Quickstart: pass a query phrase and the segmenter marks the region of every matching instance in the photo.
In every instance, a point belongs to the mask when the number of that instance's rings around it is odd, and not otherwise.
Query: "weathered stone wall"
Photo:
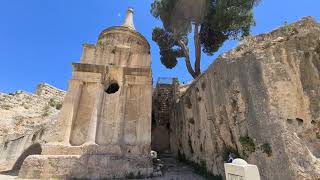
[[[29,147],[37,143],[41,145],[52,139],[55,139],[56,135],[52,128],[57,121],[58,114],[60,111],[62,101],[65,95],[64,91],[55,88],[47,84],[40,84],[37,89],[36,94],[33,94],[22,91],[18,91],[10,94],[0,93],[0,167],[0,171],[4,171],[11,170],[16,165],[21,165],[22,162],[19,163],[19,157],[21,160],[23,154],[27,155],[28,153],[37,154],[32,148],[28,152]]]
[[[175,78],[159,78],[157,85],[153,92],[152,103],[152,139],[151,144],[152,150],[156,151],[159,153],[166,152],[170,152],[170,122],[172,107],[173,99],[175,95],[175,86],[179,81]],[[169,82],[161,82],[162,79]]]
[[[98,41],[96,45],[88,44],[84,44],[83,49],[83,53],[80,62],[86,64],[107,65],[125,67],[135,67],[139,68],[143,67],[147,68],[151,66],[150,55],[150,46],[141,34],[131,29],[125,27],[117,26],[116,27],[112,27],[105,30],[100,34]]]
[[[128,176],[150,176],[153,170],[152,161],[150,156],[151,132],[152,80],[150,53],[150,46],[145,38],[131,27],[123,26],[116,26],[104,30],[100,35],[96,45],[84,45],[84,51],[79,63],[73,63],[73,72],[59,117],[59,121],[54,128],[59,136],[52,143],[48,143],[43,149],[43,153],[39,155],[29,156],[24,162],[19,173],[19,178],[26,179],[48,179],[52,178],[65,179],[105,179],[124,178]],[[133,24],[132,19],[133,10],[130,8],[127,13],[126,24]]]
[[[65,93],[60,89],[59,93],[51,94],[42,94],[38,95],[22,91],[18,91],[15,93],[6,94],[4,93],[0,93],[0,118],[1,122],[0,127],[0,136],[8,135],[18,133],[23,133],[28,130],[32,130],[33,129],[40,124],[50,121],[57,115],[61,106]]]
[[[62,102],[64,97],[66,93],[66,92],[50,85],[45,83],[42,83],[37,86],[36,92],[35,94],[44,98],[49,99],[53,98],[58,100],[58,101]]]
[[[224,175],[223,163],[227,161],[229,153],[238,154],[252,164],[256,164],[260,171],[262,180],[289,180],[320,179],[320,173],[320,89],[320,25],[311,18],[307,17],[298,22],[291,25],[287,25],[270,33],[248,38],[243,41],[237,48],[221,56],[209,67],[207,71],[194,81],[183,95],[177,99],[173,109],[171,128],[171,149],[179,157],[199,164],[214,174]]]

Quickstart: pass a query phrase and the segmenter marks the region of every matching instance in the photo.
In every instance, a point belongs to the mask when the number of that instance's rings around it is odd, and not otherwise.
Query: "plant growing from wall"
[[[48,116],[49,115],[50,107],[51,106],[47,105],[43,108],[43,111],[41,115],[43,118]]]
[[[285,22],[284,24],[284,28],[285,32],[289,35],[293,35],[298,33],[298,30],[294,27],[287,24],[289,23]]]
[[[261,146],[262,151],[268,155],[268,157],[271,157],[272,155],[272,149],[269,143],[265,143],[262,145]]]
[[[58,103],[56,106],[56,109],[59,110],[62,108],[62,103]]]
[[[48,104],[52,107],[55,107],[56,103],[56,100],[53,98],[51,98],[48,103],[50,103]]]
[[[55,99],[56,98],[51,98],[48,103],[51,107],[56,108],[58,110],[60,110],[62,107],[62,103]]]
[[[264,44],[264,48],[268,48],[272,46],[274,44],[270,41],[268,41]]]
[[[251,154],[251,153],[255,152],[255,148],[256,150],[255,145],[253,139],[248,136],[240,136],[239,140],[242,146],[244,151],[244,155],[246,156],[248,155],[247,153]]]

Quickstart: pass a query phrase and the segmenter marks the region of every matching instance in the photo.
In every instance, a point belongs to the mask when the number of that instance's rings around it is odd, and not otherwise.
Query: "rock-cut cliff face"
[[[171,148],[179,157],[199,164],[213,174],[224,174],[223,164],[228,158],[228,154],[235,154],[246,159],[249,163],[256,164],[259,168],[262,180],[289,180],[320,179],[320,173],[320,48],[320,25],[311,18],[307,17],[291,25],[286,25],[270,33],[248,38],[241,42],[239,46],[233,50],[220,56],[208,69],[203,75],[194,81],[186,91],[176,100],[171,127]]]
[[[54,126],[58,119],[58,115],[60,111],[65,94],[65,92],[46,84],[40,84],[37,88],[36,94],[33,94],[22,91],[18,91],[10,94],[0,93],[0,171],[16,170],[20,168],[24,159],[31,154],[41,154],[41,145],[42,145],[58,136],[52,127]]]

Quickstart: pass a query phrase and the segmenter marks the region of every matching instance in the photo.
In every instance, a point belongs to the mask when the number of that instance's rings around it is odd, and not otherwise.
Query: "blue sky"
[[[180,61],[176,68],[171,70],[167,69],[160,63],[158,46],[151,39],[152,28],[157,25],[161,25],[161,23],[152,17],[149,12],[151,0],[46,0],[0,0],[0,58],[1,66],[0,75],[0,92],[13,92],[19,89],[33,92],[37,84],[41,82],[46,82],[64,90],[67,89],[67,85],[68,81],[71,77],[71,63],[79,61],[82,51],[82,44],[87,43],[95,43],[100,32],[104,29],[111,26],[122,24],[127,7],[132,6],[135,10],[135,23],[136,29],[146,37],[151,44],[152,64],[154,80],[158,77],[178,77],[182,81],[192,80],[185,68],[184,61]],[[257,25],[252,28],[252,34],[254,35],[270,31],[278,27],[283,25],[286,20],[290,23],[298,20],[305,16],[313,16],[320,22],[320,0],[262,0],[261,4],[254,10]],[[225,51],[236,46],[237,42],[227,42],[214,57],[203,56],[202,61],[202,70],[205,70],[208,65],[212,63],[216,56]]]

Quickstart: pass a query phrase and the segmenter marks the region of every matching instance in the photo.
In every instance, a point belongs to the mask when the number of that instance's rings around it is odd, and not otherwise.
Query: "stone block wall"
[[[170,152],[170,122],[172,107],[173,99],[175,95],[175,86],[178,82],[176,78],[169,78],[167,81],[169,82],[160,82],[161,78],[160,78],[153,93],[152,102],[152,138],[151,145],[152,149],[160,153],[165,152]],[[162,78],[166,80],[168,78]]]
[[[50,85],[46,83],[42,83],[37,86],[36,92],[35,94],[44,98],[49,99],[53,98],[58,100],[59,101],[63,101],[64,95],[65,97],[66,92]]]

